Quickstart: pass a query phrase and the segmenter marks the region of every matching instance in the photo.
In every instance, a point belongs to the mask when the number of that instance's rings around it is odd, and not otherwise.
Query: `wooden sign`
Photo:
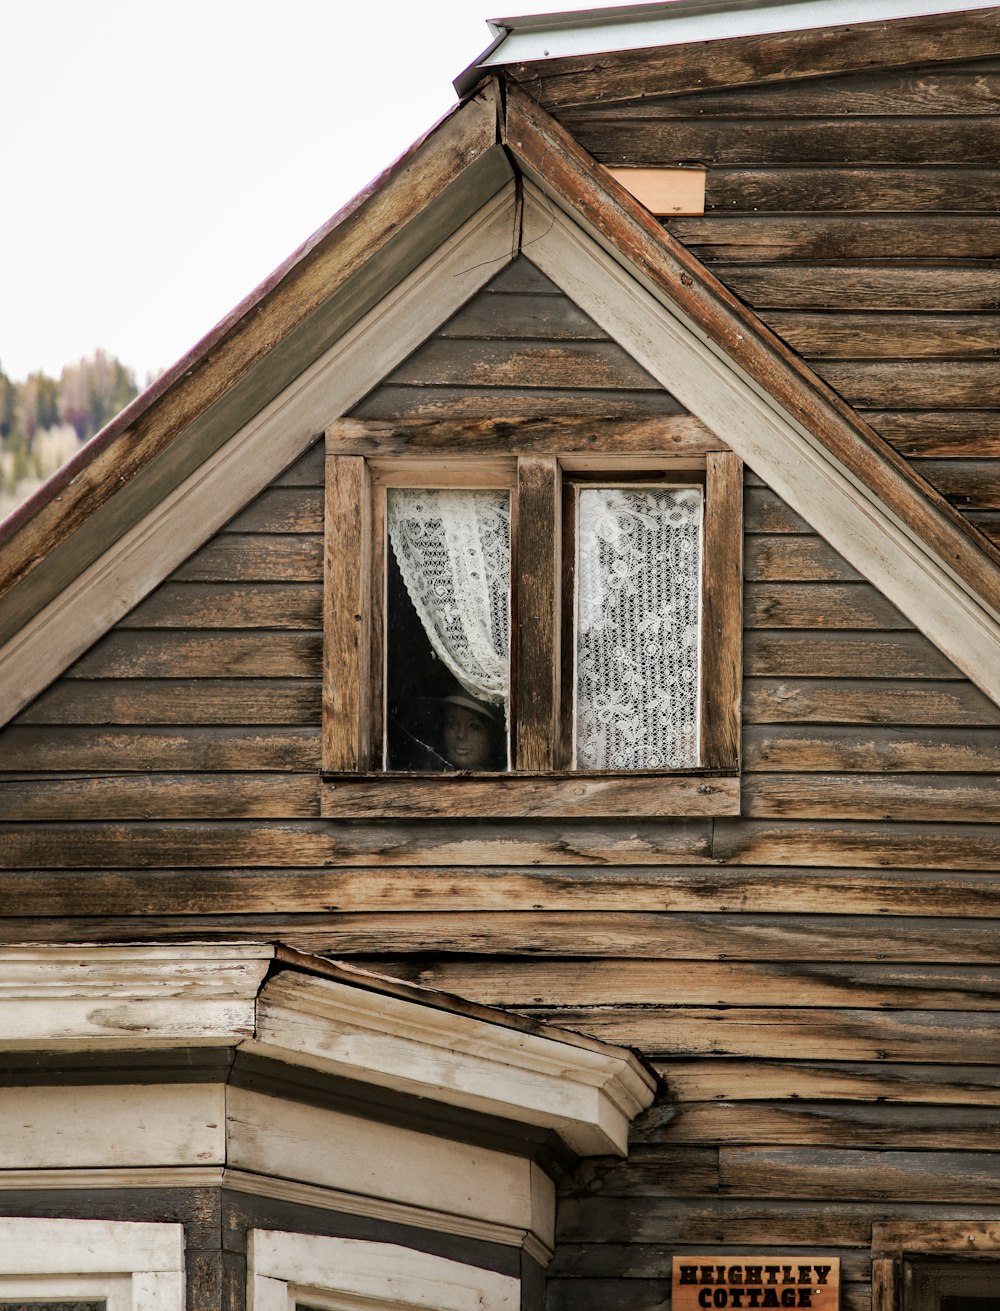
[[[699,1255],[673,1257],[672,1311],[722,1311],[731,1307],[737,1311],[761,1311],[765,1308],[807,1308],[811,1311],[839,1311],[840,1258],[820,1257]]]

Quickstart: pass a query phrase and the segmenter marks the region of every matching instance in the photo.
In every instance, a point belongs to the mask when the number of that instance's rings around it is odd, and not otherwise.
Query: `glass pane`
[[[508,766],[507,706],[509,695],[510,635],[510,500],[508,491],[390,489],[387,495],[388,532],[386,618],[386,768],[390,770],[506,770]]]
[[[699,762],[699,662],[702,493],[700,488],[635,487],[581,489],[578,497],[576,583],[575,764],[578,769],[619,771],[695,767]]]

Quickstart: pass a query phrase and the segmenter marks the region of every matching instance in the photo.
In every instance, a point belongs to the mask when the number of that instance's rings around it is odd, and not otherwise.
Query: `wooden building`
[[[511,22],[460,81],[461,103],[0,529],[0,1106],[0,1303],[103,1303],[110,1311],[281,1307],[646,1311],[671,1304],[671,1272],[707,1263],[715,1308],[746,1263],[838,1270],[843,1311],[990,1311],[1000,1288],[1000,361],[1000,9],[848,13],[839,0],[806,5],[639,6],[619,14]],[[428,488],[468,532],[472,501],[487,506],[510,588],[499,685],[427,683],[438,654],[393,533]],[[442,704],[494,724],[510,767],[428,769],[392,735],[424,748]],[[607,555],[618,592],[589,573]],[[464,615],[457,591],[435,612]]]

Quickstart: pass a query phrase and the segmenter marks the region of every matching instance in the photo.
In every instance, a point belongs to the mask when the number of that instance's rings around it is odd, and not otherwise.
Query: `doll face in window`
[[[492,735],[489,723],[485,717],[461,706],[447,705],[443,722],[443,735],[444,754],[454,768],[462,770],[491,769],[492,745]]]

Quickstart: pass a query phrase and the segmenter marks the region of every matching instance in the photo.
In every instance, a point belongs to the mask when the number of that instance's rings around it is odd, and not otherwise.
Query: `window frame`
[[[874,1222],[872,1233],[872,1311],[927,1311],[929,1305],[940,1306],[941,1284],[976,1274],[975,1266],[1000,1265],[1000,1222],[975,1220],[905,1221]]]
[[[104,1300],[108,1311],[183,1311],[185,1304],[184,1226],[180,1224],[61,1218],[0,1218],[0,1299],[28,1298],[57,1301]]]
[[[322,812],[325,817],[373,818],[386,813],[431,817],[494,816],[708,816],[739,814],[740,699],[742,676],[742,462],[710,430],[688,415],[628,420],[594,419],[456,421],[337,421],[326,432],[325,553],[322,767]],[[702,482],[705,488],[701,606],[701,762],[697,768],[649,771],[586,771],[562,767],[572,689],[563,613],[565,570],[563,558],[564,486],[579,478],[600,486],[599,476],[655,484]],[[381,769],[384,670],[384,487],[391,486],[511,487],[512,501],[512,768],[510,772],[410,774]]]
[[[516,1311],[520,1304],[520,1281],[514,1277],[435,1255],[384,1242],[283,1231],[254,1229],[248,1233],[247,1272],[247,1305],[250,1311],[295,1311],[299,1305],[334,1311],[461,1311]]]

